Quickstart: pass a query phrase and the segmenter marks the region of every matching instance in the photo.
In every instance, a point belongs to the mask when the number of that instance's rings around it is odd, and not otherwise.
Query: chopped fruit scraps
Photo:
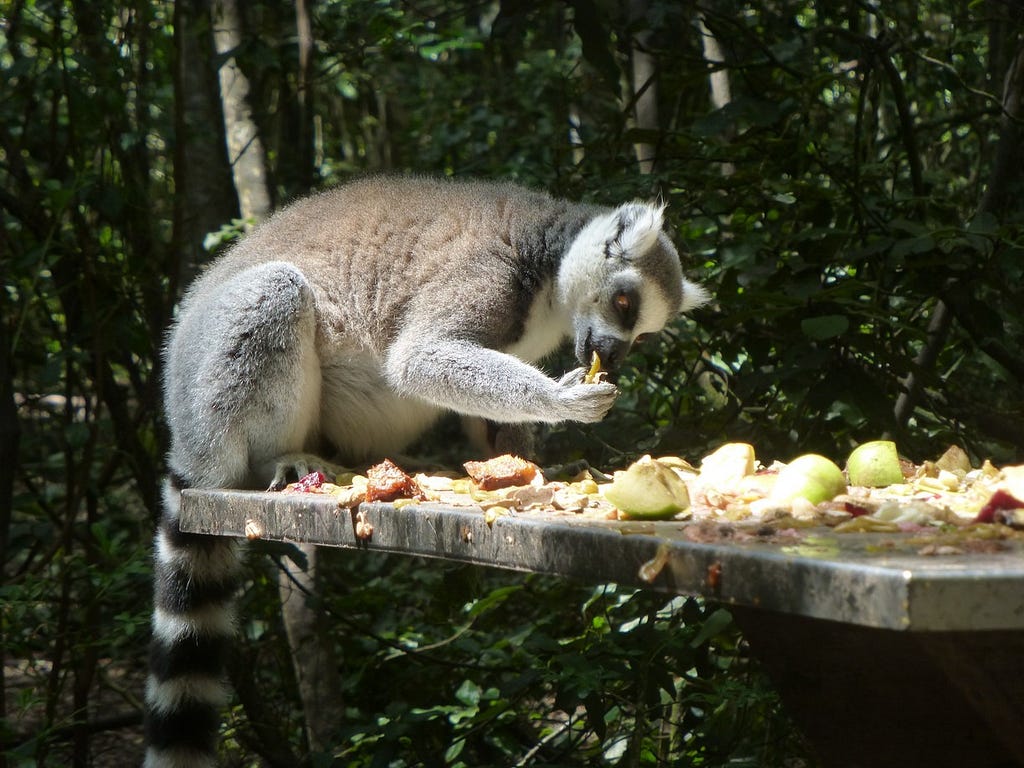
[[[398,499],[422,499],[426,498],[416,481],[390,460],[386,459],[380,463],[370,468],[367,473],[368,482],[365,494],[365,501],[394,501]]]
[[[287,486],[282,491],[286,493],[305,493],[334,496],[338,501],[340,507],[354,507],[364,500],[366,495],[368,480],[366,476],[353,473],[347,473],[337,478],[337,483],[328,482],[322,473],[314,472]]]
[[[516,456],[506,454],[486,461],[473,461],[465,462],[464,467],[469,476],[475,481],[479,488],[485,491],[495,490],[512,486],[522,486],[529,485],[538,476],[539,468],[534,464]]]
[[[355,508],[364,500],[480,508],[491,524],[504,515],[530,513],[577,515],[594,519],[675,519],[678,524],[726,526],[737,531],[795,531],[823,525],[839,533],[891,533],[912,531],[968,530],[974,523],[997,523],[1024,530],[1024,465],[998,469],[987,461],[975,469],[962,449],[952,448],[937,460],[916,465],[900,457],[891,441],[874,441],[852,451],[845,470],[821,455],[806,454],[784,464],[777,461],[766,467],[757,460],[753,447],[745,443],[726,443],[694,465],[677,456],[645,457],[609,477],[582,464],[577,474],[549,482],[536,465],[512,454],[464,464],[468,477],[441,473],[410,476],[388,459],[363,474],[340,475],[337,486],[316,472],[287,487],[286,491],[332,495],[340,507]],[[935,547],[930,553],[946,554],[964,546]]]
[[[374,526],[367,520],[363,509],[356,512],[355,523],[355,537],[363,541],[369,540],[373,536]]]
[[[1024,466],[1016,466],[1003,469],[991,495],[979,512],[976,518],[977,522],[990,522],[1002,523],[1016,527],[1024,527]]]

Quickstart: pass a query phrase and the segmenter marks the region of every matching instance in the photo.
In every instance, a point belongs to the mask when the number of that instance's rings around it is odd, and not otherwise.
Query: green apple
[[[904,482],[896,445],[891,441],[879,440],[864,443],[855,448],[847,460],[847,472],[851,486],[883,487]]]
[[[798,498],[803,498],[815,505],[829,500],[846,491],[846,480],[843,473],[835,463],[823,456],[815,454],[806,454],[795,459],[780,470],[771,493],[772,502],[788,503]]]
[[[614,472],[612,483],[603,488],[604,497],[629,518],[644,519],[660,519],[672,517],[689,508],[690,502],[686,484],[671,467],[645,455],[625,470]]]

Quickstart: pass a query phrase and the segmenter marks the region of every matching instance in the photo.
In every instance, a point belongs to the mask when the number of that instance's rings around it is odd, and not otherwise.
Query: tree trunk
[[[701,36],[703,56],[710,69],[709,74],[709,87],[711,104],[715,110],[724,109],[731,101],[731,89],[728,72],[724,67],[725,61],[724,52],[716,37],[707,26],[704,12],[700,12],[698,16],[698,26]],[[720,169],[723,176],[731,176],[735,171],[735,166],[729,162],[720,163]],[[733,138],[731,129],[723,138],[729,140]]]
[[[1000,134],[991,176],[979,210],[999,214],[1005,211],[1011,202],[1015,203],[1021,199],[1014,185],[1021,182],[1024,163],[1024,89],[1024,42],[1020,42],[1009,64],[1005,77],[1002,103],[1003,111],[1000,124]]]
[[[207,256],[203,245],[205,237],[239,215],[226,152],[224,126],[216,76],[210,64],[213,60],[213,45],[209,35],[211,23],[208,3],[203,0],[177,0],[174,5],[174,28],[176,59],[174,64],[175,114],[175,133],[174,182],[175,190],[172,252],[179,261],[170,269],[172,298],[176,295],[178,286],[187,283]]]
[[[291,561],[283,558],[279,575],[279,591],[283,619],[291,651],[293,666],[305,715],[307,738],[311,752],[325,752],[331,747],[331,735],[337,732],[343,716],[343,703],[341,698],[340,661],[332,650],[323,613],[317,610],[316,597],[319,593],[317,574],[319,548],[309,544],[298,544],[306,559],[305,571]]]
[[[262,220],[270,213],[272,206],[265,152],[249,100],[250,82],[238,65],[235,53],[241,46],[242,38],[241,16],[236,0],[217,0],[214,5],[213,33],[216,52],[222,60],[219,69],[220,90],[229,159],[231,165],[242,218],[252,223]]]
[[[656,77],[657,59],[650,49],[652,33],[645,21],[648,11],[648,0],[630,0],[630,15],[633,23],[643,25],[633,36],[631,44],[631,74],[633,98],[633,107],[635,126],[644,134],[650,136],[657,135],[659,124]],[[652,174],[656,168],[657,154],[657,145],[649,141],[639,141],[634,143],[634,150],[642,174]]]
[[[316,580],[318,549],[311,545],[298,545],[306,557],[307,565],[304,571],[287,562],[281,568],[278,586],[282,609],[282,616],[290,646],[292,661],[306,722],[306,734],[311,751],[322,751],[329,747],[329,736],[337,730],[341,718],[340,683],[335,659],[326,640],[327,635],[322,616],[306,598],[317,594]],[[248,98],[250,84],[232,55],[242,44],[241,20],[236,0],[218,0],[215,7],[214,39],[217,52],[224,59],[220,68],[221,97],[229,152],[242,218],[256,223],[270,214],[271,201],[265,152]],[[312,64],[307,59],[302,65],[308,68]]]
[[[313,61],[314,41],[308,0],[296,0],[296,22],[298,45],[298,81],[297,90],[298,112],[298,161],[299,167],[297,177],[299,184],[303,187],[310,187],[315,177],[313,111],[312,65]]]
[[[8,299],[7,291],[0,292],[0,584],[6,571],[7,551],[12,511],[14,474],[17,463],[20,428],[14,396],[14,376],[11,343],[7,320],[13,316],[6,304]],[[0,663],[0,717],[7,714],[4,665]],[[7,659],[7,643],[5,623],[0,623],[0,659]],[[8,764],[5,754],[0,751],[0,768],[5,768]]]

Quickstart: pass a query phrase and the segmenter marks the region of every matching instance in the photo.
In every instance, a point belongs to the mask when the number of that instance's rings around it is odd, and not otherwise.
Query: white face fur
[[[702,288],[684,280],[676,250],[662,233],[664,206],[637,202],[624,205],[609,213],[596,217],[583,228],[570,247],[561,265],[558,280],[559,299],[573,319],[576,355],[582,365],[589,364],[591,353],[597,350],[605,367],[612,370],[619,365],[632,344],[639,336],[659,331],[678,313],[703,304],[708,299]]]

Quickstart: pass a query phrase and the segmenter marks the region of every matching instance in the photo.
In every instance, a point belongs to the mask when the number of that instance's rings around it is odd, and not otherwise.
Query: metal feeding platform
[[[435,558],[558,576],[589,583],[611,582],[676,594],[700,595],[727,606],[825,766],[1007,766],[1024,764],[1024,738],[1018,717],[1024,710],[1024,542],[1017,537],[991,538],[977,532],[837,533],[828,528],[777,529],[681,521],[612,521],[562,513],[524,512],[485,517],[480,508],[416,504],[362,503],[360,521],[330,495],[233,491],[189,490],[183,493],[181,529],[193,533],[266,539]]]

